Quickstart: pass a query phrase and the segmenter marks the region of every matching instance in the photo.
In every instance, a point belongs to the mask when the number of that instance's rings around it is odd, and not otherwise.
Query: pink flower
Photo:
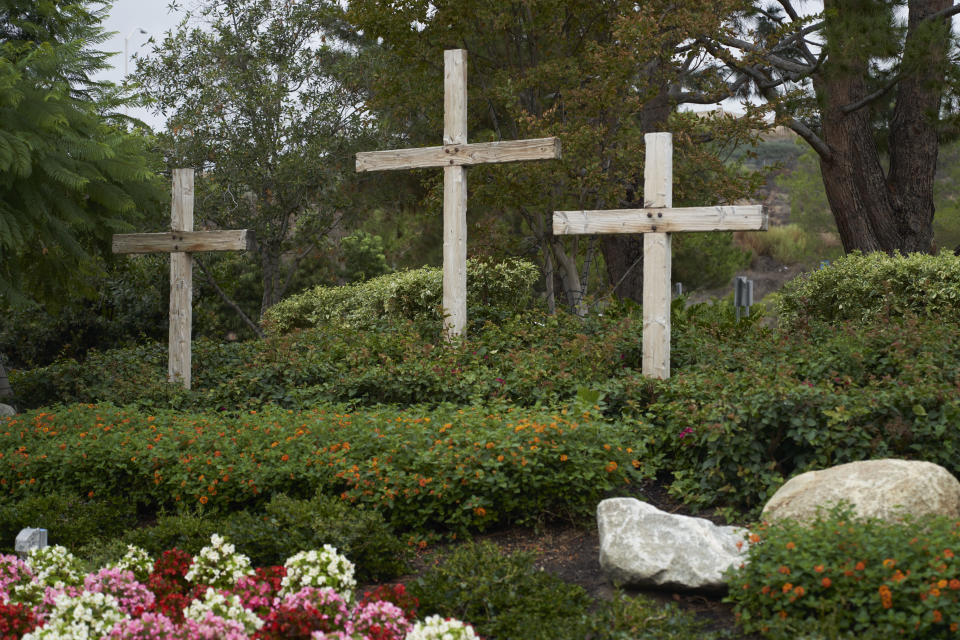
[[[392,602],[382,601],[371,601],[358,604],[354,609],[351,616],[354,629],[354,633],[361,633],[365,637],[371,637],[380,640],[402,640],[411,627],[410,623],[407,619],[403,610]]]
[[[137,581],[132,571],[126,571],[113,568],[104,568],[95,573],[88,574],[84,581],[84,588],[88,591],[95,593],[103,592],[114,596],[118,601],[120,610],[124,613],[133,616],[138,616],[150,608],[155,599],[155,595],[143,584]]]

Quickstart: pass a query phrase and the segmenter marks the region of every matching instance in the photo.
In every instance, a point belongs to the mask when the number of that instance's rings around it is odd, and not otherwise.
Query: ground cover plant
[[[730,571],[730,595],[739,622],[747,631],[759,631],[772,638],[795,638],[814,634],[818,637],[842,638],[851,637],[878,638],[902,637],[931,638],[954,637],[960,625],[960,566],[954,552],[960,542],[960,522],[943,517],[930,517],[893,522],[858,518],[849,506],[841,505],[820,513],[813,522],[783,521],[755,527],[745,565]]]
[[[688,306],[682,298],[673,305],[673,378],[663,382],[639,376],[640,314],[636,306],[612,304],[586,319],[532,309],[504,314],[450,343],[410,318],[384,315],[367,327],[323,320],[246,344],[195,344],[195,389],[188,393],[164,382],[165,347],[158,344],[92,354],[83,362],[66,359],[44,368],[14,373],[14,388],[38,407],[0,423],[0,532],[6,545],[20,526],[51,521],[52,542],[71,546],[91,569],[133,543],[155,554],[176,547],[197,555],[213,533],[226,534],[255,565],[271,566],[309,546],[334,545],[355,560],[361,578],[381,583],[409,570],[410,550],[522,524],[537,526],[554,521],[590,522],[597,500],[610,495],[636,495],[640,484],[656,482],[689,509],[741,524],[755,518],[766,499],[786,478],[801,471],[854,460],[891,456],[935,461],[956,474],[956,426],[960,421],[960,324],[952,314],[921,309],[916,295],[909,304],[882,304],[854,317],[812,316],[775,329],[757,312],[737,323],[730,301]],[[525,562],[495,563],[475,547],[441,560],[435,570],[421,575],[426,614],[452,615],[454,606],[487,637],[516,637],[548,627],[533,603],[521,615],[496,597],[512,592],[518,600],[549,588],[579,603],[582,594],[541,577],[527,580]],[[662,605],[624,597],[596,614],[573,615],[561,628],[596,637],[682,637],[690,620],[660,612]],[[444,603],[425,593],[453,583],[475,585],[476,601],[463,596]],[[814,275],[841,282],[851,267],[840,263]],[[951,289],[952,258],[947,257],[938,291]],[[781,297],[817,295],[799,284]],[[659,631],[635,620],[667,620]],[[601,636],[600,628],[619,629],[620,635]],[[77,514],[65,525],[61,513]]]

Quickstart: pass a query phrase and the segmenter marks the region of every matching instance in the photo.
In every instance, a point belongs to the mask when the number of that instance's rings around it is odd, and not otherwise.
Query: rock
[[[16,410],[9,405],[4,404],[0,403],[0,418],[7,417],[11,417],[16,415]]]
[[[858,516],[893,521],[903,514],[917,515],[940,514],[955,518],[960,517],[960,482],[946,469],[930,462],[893,459],[883,459],[848,463],[817,471],[806,472],[792,478],[779,489],[763,508],[763,517],[768,520],[791,518],[801,520],[813,520],[819,507],[826,508],[842,500],[850,503]]]
[[[611,581],[628,586],[679,590],[688,589],[721,590],[727,587],[722,573],[732,565],[741,563],[747,546],[744,542],[745,529],[716,525],[706,519],[670,514],[633,498],[613,498],[601,501],[597,509],[601,568]],[[743,548],[738,550],[738,541]]]

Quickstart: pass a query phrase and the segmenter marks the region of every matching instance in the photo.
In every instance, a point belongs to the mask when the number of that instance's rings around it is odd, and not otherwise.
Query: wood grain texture
[[[192,296],[192,256],[187,252],[172,252],[171,257],[171,289],[169,315],[169,378],[172,383],[179,380],[188,391],[191,385]],[[173,176],[171,218],[171,228],[175,231],[193,231],[194,186],[194,173],[192,169],[174,169]]]
[[[443,226],[444,230],[443,253],[443,298],[442,302],[445,318],[445,334],[449,337],[461,335],[466,331],[467,317],[466,299],[467,293],[466,267],[467,239],[466,215],[467,211],[467,193],[466,170],[463,166],[445,166],[444,174]],[[467,138],[467,99],[466,50],[449,50],[444,53],[445,67],[444,90],[444,123],[443,139],[446,145],[465,145]]]
[[[553,231],[556,235],[667,232],[689,232],[767,230],[768,220],[761,204],[735,206],[690,207],[657,209],[653,208],[588,211],[556,211],[553,216]]]
[[[642,366],[642,375],[663,380],[670,377],[670,362],[671,328],[670,324],[672,245],[670,233],[658,231],[644,234]],[[668,133],[645,133],[644,208],[672,208],[672,136]]]
[[[642,373],[646,376],[659,379],[670,378],[670,352],[671,330],[670,318],[671,300],[671,271],[672,261],[671,246],[672,242],[670,233],[657,233],[644,234],[644,266],[642,356]]]
[[[183,231],[158,233],[119,234],[113,236],[112,252],[120,254],[171,252],[181,252],[190,253],[210,251],[245,251],[254,249],[254,232],[250,230],[225,230],[223,231]]]
[[[442,146],[366,152],[356,153],[356,170],[360,172],[386,170],[420,169],[453,166],[468,166],[482,164],[557,159],[562,156],[560,139],[555,137],[535,139],[463,144],[449,144]]]

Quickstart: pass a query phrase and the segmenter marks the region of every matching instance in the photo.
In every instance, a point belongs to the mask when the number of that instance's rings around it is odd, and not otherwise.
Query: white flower
[[[352,599],[353,590],[356,586],[354,575],[355,567],[346,557],[338,553],[337,549],[327,543],[321,551],[313,550],[300,552],[288,558],[285,564],[287,575],[282,579],[280,594],[282,596],[298,592],[305,587],[329,587],[334,589],[348,601]]]
[[[219,588],[232,588],[243,576],[253,574],[249,558],[244,555],[235,552],[235,546],[227,542],[225,538],[217,534],[212,534],[210,546],[204,547],[195,558],[185,577],[189,581],[195,584],[204,584]]]
[[[56,597],[53,610],[49,614],[45,625],[23,636],[23,640],[93,640],[106,636],[115,624],[126,617],[120,610],[118,600],[109,594],[84,591],[74,598],[63,593]]]
[[[472,627],[456,619],[445,620],[439,615],[428,616],[425,621],[418,621],[406,636],[404,640],[479,640]]]
[[[261,628],[265,622],[253,612],[244,608],[238,595],[226,596],[209,587],[204,594],[203,600],[194,600],[184,611],[185,618],[194,620],[201,623],[208,612],[225,619],[240,623],[248,634],[252,634]]]

